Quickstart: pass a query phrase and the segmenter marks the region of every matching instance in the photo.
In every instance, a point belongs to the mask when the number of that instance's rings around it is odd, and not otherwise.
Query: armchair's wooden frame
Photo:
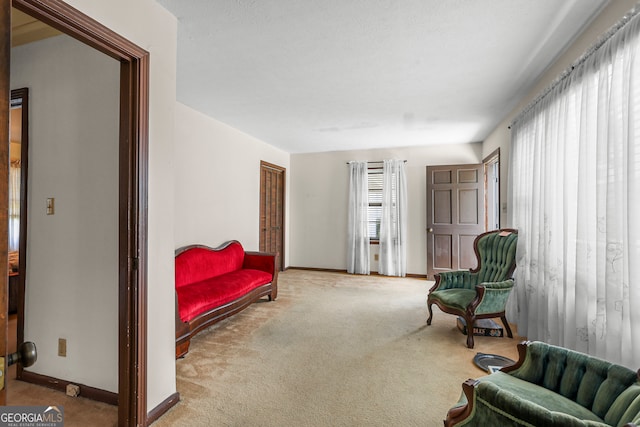
[[[473,329],[476,320],[480,319],[500,317],[509,338],[513,338],[513,334],[506,317],[505,311],[482,314],[476,314],[475,311],[482,300],[486,291],[485,287],[481,285],[476,285],[476,296],[466,308],[462,310],[442,304],[437,300],[431,298],[431,292],[437,290],[440,285],[441,278],[439,274],[435,274],[435,285],[429,291],[429,295],[427,301],[429,316],[427,320],[427,325],[431,325],[433,316],[432,305],[436,304],[443,312],[460,316],[464,318],[467,326],[467,348],[474,348],[474,338]],[[483,233],[477,236],[474,241],[474,252],[478,261],[478,266],[474,269],[470,270],[470,273],[478,273],[482,267],[482,263],[478,247],[479,240],[486,235],[505,232],[518,233],[517,229],[505,228],[504,229],[494,230]],[[516,267],[515,261],[510,267],[507,273],[507,277],[511,277]]]

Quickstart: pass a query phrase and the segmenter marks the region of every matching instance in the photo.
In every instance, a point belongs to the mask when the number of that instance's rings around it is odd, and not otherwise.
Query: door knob
[[[14,353],[7,356],[7,361],[8,367],[16,363],[21,363],[23,367],[27,367],[31,366],[36,362],[37,358],[37,350],[35,344],[32,342],[23,342],[17,352]]]
[[[428,233],[433,233],[433,227],[432,229],[431,227],[427,229]]]
[[[24,367],[28,367],[34,364],[37,359],[37,352],[35,344],[32,342],[25,342],[20,345],[20,347],[17,352],[7,355],[7,366],[10,366],[16,363],[21,363]],[[4,389],[5,383],[5,358],[0,356],[0,390]]]

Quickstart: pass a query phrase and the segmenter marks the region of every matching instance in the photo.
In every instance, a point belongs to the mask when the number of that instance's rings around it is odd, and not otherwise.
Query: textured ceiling
[[[178,18],[178,70],[177,97],[180,102],[283,150],[295,153],[482,141],[522,98],[542,73],[607,2],[603,0],[182,0],[157,0]]]

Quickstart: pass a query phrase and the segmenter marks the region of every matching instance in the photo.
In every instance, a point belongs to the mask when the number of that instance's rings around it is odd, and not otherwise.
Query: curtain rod
[[[380,163],[380,164],[384,162],[385,161],[368,161],[367,164],[373,164]],[[347,165],[352,163],[356,161],[349,161],[345,163],[347,164]],[[403,160],[404,163],[407,163],[407,160]]]
[[[519,113],[515,117],[508,126],[508,130],[537,104],[562,82],[572,74],[575,68],[581,65],[592,55],[596,52],[619,31],[634,18],[640,11],[640,2],[639,2],[596,41],[592,46],[567,68],[545,89]]]

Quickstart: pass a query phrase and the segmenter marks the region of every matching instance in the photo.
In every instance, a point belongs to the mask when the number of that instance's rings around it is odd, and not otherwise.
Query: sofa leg
[[[181,358],[185,356],[189,349],[190,343],[190,339],[178,344],[176,344],[176,359]]]
[[[428,306],[429,317],[428,317],[427,321],[427,325],[431,325],[433,315],[432,310],[432,304],[428,302],[427,306]]]

